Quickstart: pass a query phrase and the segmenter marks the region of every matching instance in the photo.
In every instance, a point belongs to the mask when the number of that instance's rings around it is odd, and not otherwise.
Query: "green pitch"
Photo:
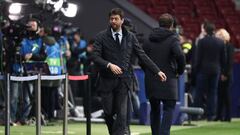
[[[231,122],[232,123],[222,122],[205,122],[207,121],[191,122],[196,125],[194,126],[173,126],[171,130],[171,135],[240,135],[240,119],[236,119]],[[86,135],[86,127],[85,123],[73,123],[71,121],[68,127],[68,135]],[[11,135],[35,135],[35,126],[16,126],[10,128],[11,130]],[[55,123],[54,125],[50,126],[43,126],[42,129],[42,135],[62,135],[62,127],[61,123]],[[131,127],[132,135],[151,135],[150,127],[148,126],[131,125]],[[106,126],[103,124],[92,124],[92,135],[108,135]],[[4,135],[4,127],[0,125],[0,135]]]

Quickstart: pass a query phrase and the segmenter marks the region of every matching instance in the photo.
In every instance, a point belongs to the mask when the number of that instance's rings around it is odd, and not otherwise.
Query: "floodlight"
[[[68,4],[67,8],[62,8],[61,10],[66,17],[75,17],[77,13],[78,7],[77,5],[72,3],[68,3]]]

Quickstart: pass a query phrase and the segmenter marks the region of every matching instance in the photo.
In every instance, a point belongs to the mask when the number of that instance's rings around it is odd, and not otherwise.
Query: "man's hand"
[[[66,50],[65,55],[67,58],[68,60],[71,56],[71,52],[68,50]]]
[[[164,74],[161,70],[159,73],[158,71],[159,78],[160,76],[161,81],[163,81],[163,82],[167,80],[167,78],[165,74],[165,72]]]
[[[118,75],[123,73],[121,68],[114,64],[110,63],[109,64],[108,68],[110,68],[110,69],[114,74]]]
[[[225,75],[221,75],[221,81],[226,81],[228,79]]]
[[[25,55],[25,60],[28,61],[31,59],[32,55],[32,53],[29,53]]]

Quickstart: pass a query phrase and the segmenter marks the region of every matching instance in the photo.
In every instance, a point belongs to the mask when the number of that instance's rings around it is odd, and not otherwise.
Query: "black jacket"
[[[110,78],[123,77],[128,78],[133,76],[132,72],[131,61],[132,63],[133,54],[136,54],[141,62],[150,69],[152,73],[156,75],[160,71],[158,67],[154,64],[139,45],[139,44],[134,34],[128,31],[123,27],[122,26],[123,36],[120,47],[118,44],[117,44],[112,36],[111,29],[109,28],[99,33],[96,37],[94,45],[94,49],[92,57],[92,59],[98,67],[99,69],[100,77]],[[123,74],[119,75],[114,75],[108,67],[107,69],[107,64],[110,62],[117,65],[123,70]]]
[[[225,61],[226,59],[225,63],[226,63],[224,67],[223,74],[229,78],[231,78],[233,70],[233,62],[234,48],[232,44],[228,43],[226,44],[225,45]]]
[[[213,36],[208,35],[203,38],[204,39],[199,40],[199,42],[197,48],[196,60],[195,64],[196,73],[212,74],[216,74],[222,72],[222,73],[224,72],[223,69],[226,59],[224,49],[224,42],[221,40]]]
[[[160,99],[171,99],[176,100],[178,97],[177,80],[177,76],[183,73],[184,72],[185,64],[185,58],[181,48],[179,40],[176,34],[171,31],[168,30],[163,28],[157,28],[153,30],[153,31],[150,35],[148,40],[145,42],[143,47],[146,53],[157,65],[166,75],[167,76],[167,80],[168,81],[164,82],[157,81],[157,78],[153,76],[153,74],[147,69],[145,70],[146,72],[145,76],[146,92],[148,98],[152,98],[152,97]]]

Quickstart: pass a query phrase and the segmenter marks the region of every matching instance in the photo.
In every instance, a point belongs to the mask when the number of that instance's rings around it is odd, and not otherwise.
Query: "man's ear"
[[[122,25],[124,22],[124,18],[122,18]]]
[[[169,30],[173,31],[171,30],[175,30],[174,29],[173,22],[169,29]]]

